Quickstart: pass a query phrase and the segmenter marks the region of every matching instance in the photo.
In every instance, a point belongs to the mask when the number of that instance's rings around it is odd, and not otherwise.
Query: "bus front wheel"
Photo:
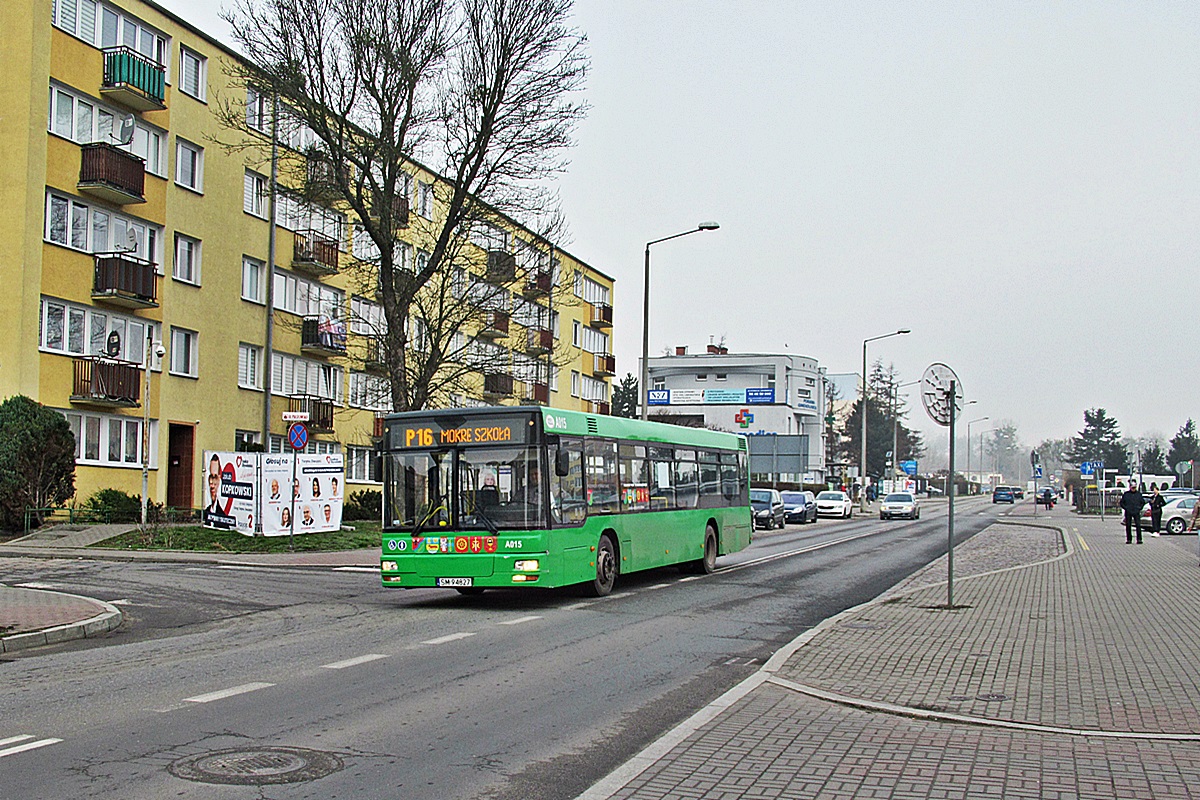
[[[595,561],[596,575],[590,586],[591,594],[597,597],[602,597],[610,594],[614,586],[618,571],[618,565],[615,545],[610,535],[606,533],[600,537],[596,550]]]

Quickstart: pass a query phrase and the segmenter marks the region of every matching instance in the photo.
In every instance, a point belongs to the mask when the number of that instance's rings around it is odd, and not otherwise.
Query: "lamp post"
[[[984,416],[967,422],[967,463],[966,467],[967,483],[967,489],[969,495],[970,483],[970,457],[971,453],[970,430],[972,424],[980,421],[989,420],[990,416]],[[982,472],[982,450],[981,448],[980,465]],[[969,404],[976,401],[969,401]]]
[[[150,376],[152,360],[155,356],[160,358],[165,354],[165,350],[161,342],[157,343],[153,342],[153,325],[147,325],[147,336],[145,344],[144,363],[144,394],[142,400],[143,409],[142,442],[142,481],[141,504],[141,524],[144,528],[147,523],[148,497],[148,482],[150,439],[149,430],[150,408]]]
[[[867,386],[868,382],[867,369],[867,346],[870,342],[901,335],[909,334],[912,330],[904,328],[894,332],[864,339],[862,350],[862,364],[861,427],[860,488],[860,507],[865,511],[866,496],[867,456]]]
[[[644,420],[648,419],[648,333],[650,298],[650,249],[651,245],[677,238],[697,232],[715,230],[719,228],[719,224],[714,221],[706,221],[698,224],[696,228],[669,236],[647,242],[645,246],[644,267],[644,295],[642,355],[639,390],[641,411],[640,418]]]

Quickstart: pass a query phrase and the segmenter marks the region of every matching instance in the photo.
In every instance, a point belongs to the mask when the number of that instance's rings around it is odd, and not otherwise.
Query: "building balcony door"
[[[166,503],[169,507],[180,508],[193,508],[193,490],[194,438],[195,428],[190,425],[169,424],[169,442]]]

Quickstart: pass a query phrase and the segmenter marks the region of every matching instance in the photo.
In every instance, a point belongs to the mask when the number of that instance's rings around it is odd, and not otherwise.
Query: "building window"
[[[299,451],[294,451],[286,441],[284,436],[272,434],[269,441],[269,452],[273,453],[288,452],[286,453],[299,452],[309,454],[336,454],[340,452],[340,444],[332,441],[320,441],[310,438],[306,447]]]
[[[238,385],[242,388],[258,390],[262,389],[261,370],[262,348],[251,344],[240,343],[238,357]]]
[[[391,404],[390,386],[388,381],[381,377],[352,371],[350,378],[349,395],[348,402],[350,406],[369,410],[386,411],[390,410]]]
[[[341,405],[343,392],[343,371],[341,367],[322,363],[276,352],[272,356],[271,390],[273,394],[285,396],[302,395],[310,395],[332,400]]]
[[[576,371],[571,371],[571,396],[578,398],[580,395],[580,382],[581,374]]]
[[[159,264],[158,242],[162,230],[143,222],[57,194],[47,194],[45,239],[49,242],[87,253],[123,252]]]
[[[165,133],[136,118],[132,119],[131,137],[129,141],[121,141],[121,120],[130,119],[127,113],[105,106],[97,101],[51,82],[48,131],[79,144],[98,142],[108,143],[143,158],[147,173],[164,176],[162,152]]]
[[[666,388],[666,384],[665,379],[661,378],[654,378],[652,381],[652,388],[655,390],[663,390]]]
[[[349,322],[350,332],[368,336],[382,336],[386,331],[386,323],[382,305],[359,297],[352,297],[351,302],[351,318]],[[419,318],[413,317],[414,322]]]
[[[170,374],[187,377],[198,377],[198,336],[197,332],[171,326]]]
[[[268,112],[266,104],[267,96],[253,87],[247,87],[246,120],[247,127],[263,133],[267,133]]]
[[[197,192],[203,192],[203,148],[177,137],[176,168],[175,182],[181,186]]]
[[[433,219],[433,207],[434,197],[433,184],[417,180],[417,214],[427,219]]]
[[[45,351],[66,355],[103,355],[120,360],[143,364],[147,334],[146,320],[114,314],[97,308],[76,306],[43,296],[41,305],[39,347]],[[111,344],[113,352],[108,352]],[[152,332],[156,329],[151,325]]]
[[[708,377],[707,373],[696,374],[696,381],[707,381]]]
[[[175,252],[173,270],[173,277],[177,280],[196,285],[200,285],[201,247],[200,240],[181,234],[175,233]]]
[[[125,416],[69,412],[61,412],[66,417],[76,442],[75,457],[76,463],[128,467],[141,466],[142,420]],[[150,430],[153,439],[155,424],[152,420]],[[154,444],[152,440],[150,454],[154,453]]]
[[[576,295],[585,301],[592,304],[610,304],[610,290],[601,284],[577,272],[574,281],[574,291]]]
[[[281,270],[275,270],[274,277],[273,305],[276,309],[291,312],[302,316],[313,315],[320,315],[338,319],[343,319],[344,295],[341,291],[315,281],[307,280]]]
[[[121,45],[127,46],[161,65],[165,65],[167,54],[167,40],[165,36],[148,27],[140,20],[113,7],[102,5],[95,0],[53,0],[52,19],[55,26],[93,46],[105,48]]]
[[[242,269],[242,290],[241,295],[242,299],[259,304],[265,304],[264,292],[265,282],[265,263],[247,256],[243,256]]]
[[[246,170],[244,180],[244,211],[262,219],[266,219],[267,182],[265,177],[250,170]]]
[[[260,450],[261,444],[260,433],[256,431],[237,430],[235,433],[235,452],[248,452]]]
[[[372,483],[380,482],[375,467],[376,462],[373,456],[374,451],[369,448],[348,446],[346,450],[345,466],[347,482]]]
[[[180,46],[180,89],[185,93],[201,101],[205,100],[206,65],[207,59],[186,47]]]
[[[727,374],[719,373],[715,374],[715,381],[727,381]]]

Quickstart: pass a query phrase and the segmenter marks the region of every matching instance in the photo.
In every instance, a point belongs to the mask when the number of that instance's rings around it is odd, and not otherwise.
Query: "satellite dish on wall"
[[[128,145],[132,140],[134,133],[134,120],[133,115],[128,115],[121,118],[117,135],[117,143],[123,145]]]
[[[135,252],[138,248],[137,234],[134,228],[127,228],[126,239],[126,244],[124,248],[125,252]]]

